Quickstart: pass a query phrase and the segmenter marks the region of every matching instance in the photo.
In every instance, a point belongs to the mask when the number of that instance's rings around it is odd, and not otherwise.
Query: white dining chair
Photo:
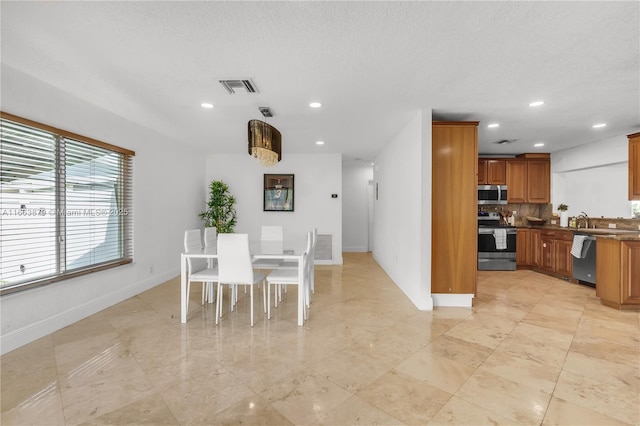
[[[202,282],[202,305],[205,301],[207,296],[207,289],[213,289],[213,283],[218,281],[218,272],[217,268],[208,268],[205,259],[195,259],[187,258],[187,312],[188,308],[191,282]],[[192,252],[202,250],[201,231],[198,229],[185,231],[184,240],[184,248],[185,252]]]
[[[298,318],[302,312],[302,317],[303,321],[307,319],[308,314],[307,309],[309,305],[309,269],[308,262],[311,249],[312,239],[312,233],[309,232],[307,238],[307,245],[305,251],[302,256],[302,264],[298,266],[303,270],[303,278],[301,282],[298,268],[294,269],[277,269],[272,271],[267,277],[268,294],[267,299],[267,318],[271,319],[271,290],[273,287],[274,295],[274,301],[275,307],[278,307],[278,301],[281,300],[282,287],[288,285],[298,285]]]
[[[218,235],[217,248],[219,277],[218,282],[216,310],[216,325],[222,315],[223,285],[228,285],[230,289],[230,310],[233,310],[238,285],[250,285],[250,312],[251,324],[252,328],[254,324],[253,300],[254,286],[264,282],[266,277],[263,273],[255,272],[252,265],[248,236],[247,234],[231,234],[223,233]],[[266,285],[263,285],[263,302],[264,312],[267,313],[266,298]]]
[[[260,242],[275,250],[280,249],[282,252],[284,241],[283,227],[278,225],[273,226],[269,225],[263,225],[261,229],[261,235]],[[253,261],[253,268],[260,270],[272,270],[277,268],[282,263],[281,260],[275,259],[257,259]]]
[[[217,247],[217,227],[206,227],[204,230],[204,244],[205,248],[210,247]],[[206,290],[204,295],[204,299],[209,301],[208,302],[213,304],[213,295],[214,293],[213,282],[211,282],[206,286]],[[217,268],[217,259],[210,258],[208,261],[208,268]]]

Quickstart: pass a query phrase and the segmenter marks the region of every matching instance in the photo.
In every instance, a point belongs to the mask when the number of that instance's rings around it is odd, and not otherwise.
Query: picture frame
[[[264,179],[263,186],[264,190],[263,197],[263,211],[269,211],[294,212],[294,174],[264,174]]]

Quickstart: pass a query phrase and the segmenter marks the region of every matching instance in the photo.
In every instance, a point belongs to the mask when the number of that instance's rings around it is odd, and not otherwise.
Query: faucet
[[[588,229],[589,227],[589,218],[587,214],[583,211],[582,210],[581,214],[576,217],[577,226],[579,229],[579,221],[580,219],[584,219],[585,225],[585,229]]]

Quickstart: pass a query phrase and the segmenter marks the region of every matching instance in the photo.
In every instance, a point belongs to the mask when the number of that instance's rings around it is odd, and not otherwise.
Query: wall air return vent
[[[249,78],[244,80],[219,80],[223,87],[231,94],[244,94],[259,93],[256,86]]]

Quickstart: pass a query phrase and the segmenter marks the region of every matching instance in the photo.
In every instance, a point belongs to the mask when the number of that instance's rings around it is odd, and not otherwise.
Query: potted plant
[[[568,215],[567,211],[568,209],[568,205],[562,203],[558,205],[557,209],[560,213],[560,226],[563,227],[567,227],[568,225]]]
[[[212,180],[209,186],[210,193],[206,209],[198,215],[204,223],[205,227],[216,227],[218,233],[233,233],[236,222],[235,197],[229,191],[228,185],[222,181],[218,180]]]

